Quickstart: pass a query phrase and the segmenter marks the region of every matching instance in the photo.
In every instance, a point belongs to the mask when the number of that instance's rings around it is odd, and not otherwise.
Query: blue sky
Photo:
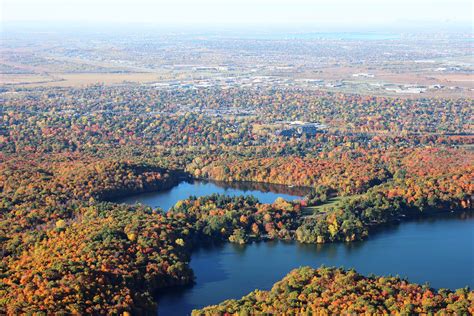
[[[275,0],[0,0],[2,21],[7,22],[17,21],[80,22],[130,22],[174,25],[179,24],[200,24],[204,25],[217,24],[242,25],[261,24],[288,25],[349,26],[393,25],[397,24],[436,23],[444,24],[461,23],[465,25],[472,25],[472,0],[466,0]]]

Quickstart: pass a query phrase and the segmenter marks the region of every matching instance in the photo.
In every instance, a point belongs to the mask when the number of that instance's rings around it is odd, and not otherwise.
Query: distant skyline
[[[162,25],[198,25],[202,26],[219,25],[233,25],[238,26],[255,25],[294,26],[313,26],[332,29],[366,28],[384,26],[389,28],[445,26],[455,26],[472,27],[472,1],[468,0],[315,0],[190,0],[31,0],[1,0],[1,23],[18,22],[82,23],[142,23]]]

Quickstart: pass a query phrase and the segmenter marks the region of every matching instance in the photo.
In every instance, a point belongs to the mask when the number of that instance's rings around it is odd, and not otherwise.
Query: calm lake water
[[[287,200],[293,200],[300,199],[308,192],[308,188],[294,187],[289,187],[280,185],[261,183],[241,182],[229,183],[191,180],[181,182],[176,186],[168,190],[139,194],[113,200],[119,203],[128,203],[126,204],[141,203],[150,206],[154,208],[159,207],[166,211],[173,206],[180,200],[186,199],[192,196],[201,196],[210,195],[216,193],[232,196],[245,195],[245,196],[252,195],[256,197],[261,203],[273,203],[277,197],[281,197]]]
[[[214,304],[230,298],[240,298],[255,289],[270,289],[272,285],[293,269],[302,266],[318,267],[322,265],[354,268],[362,274],[395,275],[406,277],[412,282],[423,284],[427,283],[436,288],[458,288],[466,286],[474,287],[474,212],[468,212],[432,217],[419,221],[414,220],[390,227],[386,227],[379,232],[371,234],[370,238],[362,242],[315,245],[307,245],[294,242],[262,242],[244,246],[239,246],[228,243],[217,246],[197,249],[193,252],[190,264],[195,273],[196,285],[174,289],[169,289],[158,295],[158,315],[189,315],[192,309]],[[244,183],[228,185],[208,182],[183,182],[171,190],[134,196],[120,200],[127,203],[139,202],[167,209],[178,201],[192,195],[200,196],[214,193],[254,195],[264,202],[272,202],[279,196],[289,199],[295,199],[304,194],[304,189]]]

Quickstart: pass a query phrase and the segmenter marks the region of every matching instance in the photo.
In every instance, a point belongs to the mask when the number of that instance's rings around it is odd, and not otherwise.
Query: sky
[[[415,24],[463,24],[472,27],[473,0],[0,0],[2,22],[22,22],[26,21],[55,22],[148,23],[162,25],[211,25],[215,24],[232,25],[250,25],[257,24],[280,25],[296,25],[341,26],[352,27],[363,26]]]

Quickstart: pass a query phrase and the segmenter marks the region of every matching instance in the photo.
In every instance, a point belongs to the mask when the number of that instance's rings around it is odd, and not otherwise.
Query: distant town
[[[458,96],[473,92],[474,86],[470,77],[474,71],[469,34],[442,33],[429,36],[414,34],[391,34],[386,41],[384,36],[351,37],[350,33],[324,34],[320,33],[294,40],[290,37],[273,40],[246,38],[236,39],[229,35],[217,38],[188,34],[182,36],[179,41],[172,41],[169,37],[151,32],[139,37],[134,32],[113,36],[77,34],[85,40],[65,39],[61,33],[37,33],[33,36],[21,32],[5,34],[1,51],[0,80],[3,87],[36,87],[41,86],[80,87],[100,83],[111,85],[124,84],[137,84],[150,85],[158,89],[194,89],[214,87],[225,89],[233,87],[246,88],[285,87],[343,92],[410,97],[419,95]],[[95,49],[89,49],[92,42]]]

